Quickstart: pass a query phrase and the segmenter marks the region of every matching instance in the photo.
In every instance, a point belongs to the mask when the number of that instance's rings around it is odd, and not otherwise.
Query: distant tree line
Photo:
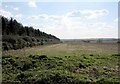
[[[22,48],[25,47],[30,47],[36,45],[42,45],[46,43],[46,44],[51,43],[59,43],[60,41],[60,39],[55,36],[54,36],[50,34],[48,34],[39,30],[40,29],[35,29],[32,27],[24,26],[20,23],[15,20],[16,19],[11,18],[9,19],[2,16],[0,16],[2,20],[2,36],[3,46],[3,50],[16,49]]]

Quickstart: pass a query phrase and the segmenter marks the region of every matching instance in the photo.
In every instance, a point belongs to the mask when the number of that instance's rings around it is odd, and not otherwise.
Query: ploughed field
[[[62,44],[45,45],[41,46],[37,46],[30,48],[26,48],[15,50],[3,51],[2,56],[2,77],[3,83],[9,83],[14,84],[12,83],[25,84],[23,83],[30,84],[85,84],[90,84],[94,83],[99,84],[120,84],[119,64],[120,55],[118,53],[118,44],[112,43],[60,43]]]

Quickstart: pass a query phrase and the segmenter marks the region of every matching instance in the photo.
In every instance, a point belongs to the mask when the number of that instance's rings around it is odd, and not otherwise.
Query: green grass
[[[2,61],[3,79],[2,79],[5,84],[5,82],[10,83],[26,83],[31,84],[35,83],[44,84],[87,84],[91,83],[104,84],[113,84],[120,83],[120,76],[118,75],[119,71],[118,69],[119,65],[118,59],[119,60],[120,59],[120,55],[117,54],[117,45],[115,44],[56,44],[54,45],[49,45],[34,47],[30,48],[26,48],[18,50],[12,50],[3,52]]]

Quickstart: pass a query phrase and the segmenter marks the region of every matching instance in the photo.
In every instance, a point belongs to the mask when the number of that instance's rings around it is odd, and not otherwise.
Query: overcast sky
[[[34,0],[30,0],[27,2],[3,2],[1,7],[0,10],[0,15],[2,15],[9,18],[9,17],[13,17],[14,18],[25,26],[32,26],[35,28],[50,34],[52,34],[60,38],[61,39],[72,39],[91,38],[113,38],[118,36],[118,28],[117,23],[118,19],[118,3],[116,2],[35,2]]]

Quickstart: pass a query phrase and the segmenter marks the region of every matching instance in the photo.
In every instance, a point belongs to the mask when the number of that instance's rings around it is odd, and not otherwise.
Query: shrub
[[[36,40],[33,36],[31,39],[34,43]]]
[[[12,64],[15,62],[11,57],[10,59],[7,60]]]
[[[45,55],[29,55],[30,58],[41,60],[45,60],[50,59]],[[33,65],[35,63],[33,60]]]
[[[26,45],[25,46],[26,42],[22,39],[20,37],[17,41],[18,47],[20,49],[25,47]]]
[[[41,42],[41,46],[42,45],[45,43]]]
[[[5,42],[1,45],[3,45],[2,48],[2,50],[9,50],[9,47],[7,42]]]
[[[25,63],[22,68],[22,71],[24,71],[32,67],[32,64],[26,63]]]
[[[79,68],[86,68],[86,66],[80,63],[79,66]]]
[[[16,43],[16,40],[17,38],[13,36],[3,36],[2,41],[5,42],[11,43],[14,44]]]
[[[7,50],[14,49],[13,44],[7,42],[3,42],[2,49],[3,50]]]
[[[33,57],[31,58],[42,60],[43,59],[47,59],[47,56],[45,55],[35,55],[30,57]]]
[[[23,37],[23,41],[24,40],[28,42],[32,42],[32,39],[30,37],[26,36],[27,37]]]
[[[37,39],[37,43],[38,42],[41,40]]]
[[[93,54],[90,54],[90,56],[93,56]]]
[[[22,80],[23,80],[28,76],[23,73],[19,73],[21,74],[18,74],[17,79]]]

